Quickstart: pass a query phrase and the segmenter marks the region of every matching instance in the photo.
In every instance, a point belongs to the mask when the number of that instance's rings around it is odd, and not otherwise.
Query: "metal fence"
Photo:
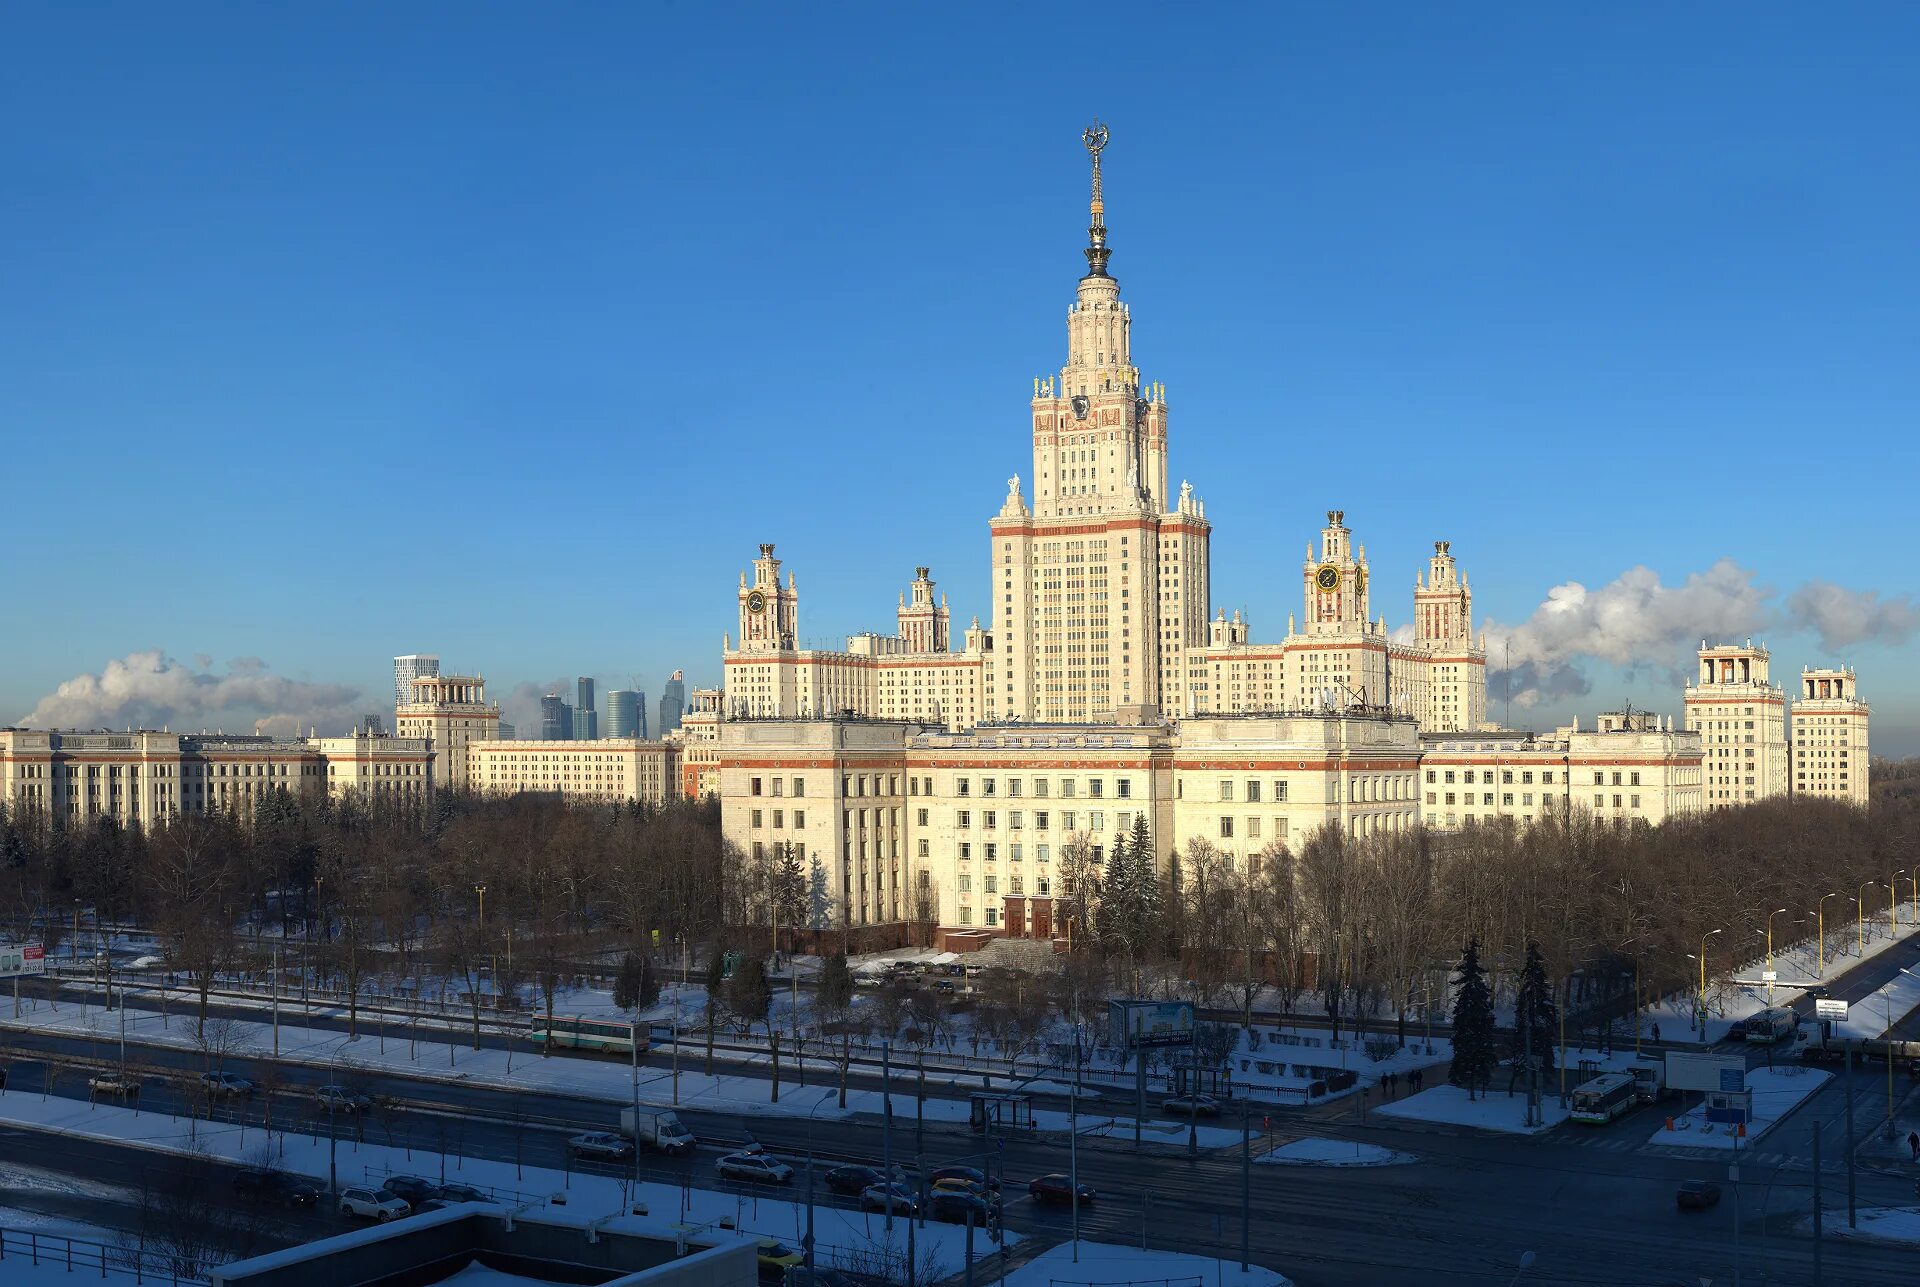
[[[13,1277],[6,1266],[20,1264],[65,1269],[68,1273],[104,1279],[111,1275],[131,1278],[136,1283],[177,1284],[197,1284],[209,1281],[201,1274],[181,1271],[166,1255],[134,1246],[118,1246],[59,1234],[0,1226],[0,1283]]]
[[[1200,1275],[1183,1277],[1139,1280],[1075,1280],[1054,1278],[1050,1279],[1050,1287],[1202,1287],[1203,1279]]]

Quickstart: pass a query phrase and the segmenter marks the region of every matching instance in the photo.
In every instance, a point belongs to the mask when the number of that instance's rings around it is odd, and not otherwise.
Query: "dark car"
[[[237,1173],[232,1184],[233,1191],[240,1196],[256,1200],[274,1201],[290,1207],[315,1207],[319,1194],[315,1185],[285,1173],[256,1168],[248,1168]]]
[[[1717,1206],[1722,1192],[1716,1183],[1703,1180],[1686,1180],[1679,1185],[1676,1194],[1677,1206],[1684,1210],[1704,1210]]]
[[[993,1214],[992,1206],[981,1197],[965,1193],[947,1191],[930,1194],[928,1201],[928,1213],[937,1221],[964,1225],[970,1221],[977,1228],[986,1228]]]
[[[437,1196],[437,1186],[423,1178],[404,1175],[389,1175],[382,1186],[417,1209],[421,1203]]]
[[[494,1201],[487,1193],[473,1186],[459,1183],[450,1183],[434,1186],[433,1196],[440,1201],[446,1203],[477,1202],[489,1202]]]
[[[935,1169],[928,1174],[929,1184],[936,1184],[944,1180],[961,1180],[990,1189],[999,1189],[999,1181],[990,1178],[978,1168],[962,1165],[952,1165]]]
[[[1028,1184],[1028,1194],[1035,1202],[1062,1205],[1089,1204],[1097,1195],[1089,1185],[1081,1184],[1075,1189],[1067,1174],[1054,1173],[1037,1177]]]
[[[829,1191],[846,1196],[859,1196],[866,1188],[883,1183],[884,1173],[878,1168],[856,1164],[839,1166],[827,1171],[822,1178]]]

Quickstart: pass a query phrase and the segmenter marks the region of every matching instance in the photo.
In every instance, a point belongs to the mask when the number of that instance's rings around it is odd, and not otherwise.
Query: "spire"
[[[1110,251],[1106,245],[1101,167],[1101,154],[1109,139],[1109,129],[1097,120],[1083,132],[1083,143],[1090,155],[1092,168],[1091,185],[1089,245],[1085,252],[1089,265],[1088,276],[1106,277]]]

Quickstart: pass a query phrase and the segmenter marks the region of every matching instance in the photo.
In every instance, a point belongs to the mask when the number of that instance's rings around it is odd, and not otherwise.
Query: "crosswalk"
[[[1557,1141],[1571,1146],[1618,1154],[1635,1153],[1658,1157],[1699,1161],[1717,1161],[1769,1168],[1812,1170],[1812,1155],[1761,1149],[1732,1150],[1675,1144],[1654,1144],[1627,1137],[1596,1137],[1580,1133]],[[1845,1170],[1843,1160],[1830,1155],[1822,1159],[1822,1173],[1839,1173]]]

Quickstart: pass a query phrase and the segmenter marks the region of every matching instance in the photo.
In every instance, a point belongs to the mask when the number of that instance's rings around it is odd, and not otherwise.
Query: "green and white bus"
[[[1613,1121],[1633,1108],[1637,1101],[1635,1080],[1629,1073],[1605,1073],[1575,1088],[1571,1098],[1570,1116],[1572,1120],[1593,1124],[1603,1124]]]
[[[550,1022],[543,1016],[532,1019],[530,1037],[533,1043],[555,1049],[576,1049],[629,1056],[635,1052],[636,1040],[639,1052],[643,1053],[650,1047],[647,1027],[623,1020],[556,1015]]]

